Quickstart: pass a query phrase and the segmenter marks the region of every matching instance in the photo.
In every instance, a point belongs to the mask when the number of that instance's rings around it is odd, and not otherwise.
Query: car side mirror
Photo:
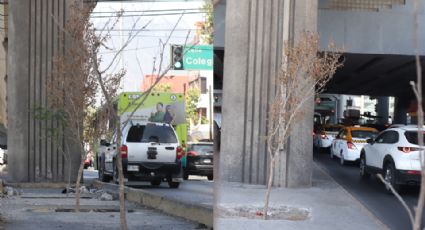
[[[373,145],[374,144],[374,140],[371,138],[370,138],[366,140],[368,144],[369,144]]]

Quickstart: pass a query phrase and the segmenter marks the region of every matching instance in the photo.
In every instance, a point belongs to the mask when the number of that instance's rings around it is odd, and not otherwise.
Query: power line
[[[170,9],[152,10],[135,10],[131,11],[123,10],[122,14],[123,13],[136,13],[153,12],[161,12],[178,11],[198,11],[202,9],[198,8],[187,8],[185,9]],[[120,12],[121,11],[98,11],[96,12],[92,12],[92,14],[108,14],[106,13],[112,14],[116,14]]]
[[[205,0],[84,0],[84,2],[88,3],[99,2],[200,2]]]
[[[204,11],[201,11],[197,12],[191,12],[173,13],[155,14],[147,14],[129,15],[111,15],[105,16],[101,15],[97,16],[91,16],[91,18],[103,18],[120,17],[138,17],[155,16],[168,16],[175,15],[198,14],[205,14],[208,12]]]
[[[179,29],[175,29],[169,28],[171,29],[167,29],[163,28],[165,29],[143,29],[141,32],[159,31],[182,31],[195,30],[195,28],[189,28]],[[106,30],[95,30],[103,32],[101,31],[124,32],[130,32],[138,30],[136,29],[113,29],[109,30],[105,29]]]
[[[127,49],[121,50],[121,52],[128,51],[134,51],[147,49],[156,48],[159,46],[150,46],[148,47],[143,47],[131,49]],[[118,52],[118,50],[114,51],[104,52],[100,52],[100,54],[112,54]]]
[[[164,36],[158,35],[137,35],[133,37],[150,37],[159,38],[168,37],[169,35],[169,34],[167,35],[162,35]],[[109,36],[116,37],[128,37],[128,35],[112,34]],[[172,36],[172,38],[185,38],[188,36]]]

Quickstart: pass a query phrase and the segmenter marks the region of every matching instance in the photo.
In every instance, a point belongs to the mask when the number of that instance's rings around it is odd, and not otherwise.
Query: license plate
[[[139,171],[139,166],[137,165],[128,165],[127,167],[127,171]]]
[[[205,159],[204,158],[203,163],[211,163],[211,159]]]

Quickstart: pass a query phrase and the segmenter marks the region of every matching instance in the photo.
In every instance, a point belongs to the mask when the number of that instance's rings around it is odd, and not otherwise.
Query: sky
[[[136,25],[136,29],[142,28],[147,25],[145,29],[139,33],[125,49],[110,70],[112,72],[116,72],[122,68],[126,69],[127,73],[122,82],[121,91],[140,91],[140,87],[144,75],[153,74],[154,61],[156,58],[156,69],[159,69],[160,48],[165,41],[170,37],[169,44],[184,44],[187,38],[188,43],[193,41],[195,33],[195,23],[199,21],[204,21],[205,15],[199,8],[203,6],[203,1],[193,1],[189,2],[150,2],[98,3],[91,16],[92,21],[99,32],[103,29],[108,20],[116,18],[116,12],[123,8],[124,14],[111,33],[111,38],[107,45],[112,50],[104,49],[100,50],[103,62],[100,67],[104,68],[110,62],[116,52],[128,38],[128,34],[133,26]],[[163,70],[169,63],[169,58],[170,46],[166,45],[164,52],[164,57]],[[176,26],[175,31],[170,35],[174,26]],[[180,17],[181,17],[180,23],[176,24]]]

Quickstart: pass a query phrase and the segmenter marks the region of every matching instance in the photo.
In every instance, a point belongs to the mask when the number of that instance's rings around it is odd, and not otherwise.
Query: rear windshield
[[[174,132],[172,128],[168,126],[164,126],[152,124],[147,124],[149,125],[132,126],[129,130],[126,141],[128,142],[132,142],[147,143],[151,142],[164,143],[176,143],[178,142]]]
[[[375,138],[377,136],[378,132],[374,131],[360,130],[352,130],[351,133],[352,137],[355,138],[365,138],[363,139]]]
[[[193,144],[189,146],[189,150],[192,151],[196,152],[202,155],[214,152],[213,145],[207,144]]]
[[[405,135],[406,138],[409,143],[418,145],[418,133],[415,131],[406,131],[404,135]],[[425,137],[424,140],[425,142]]]

